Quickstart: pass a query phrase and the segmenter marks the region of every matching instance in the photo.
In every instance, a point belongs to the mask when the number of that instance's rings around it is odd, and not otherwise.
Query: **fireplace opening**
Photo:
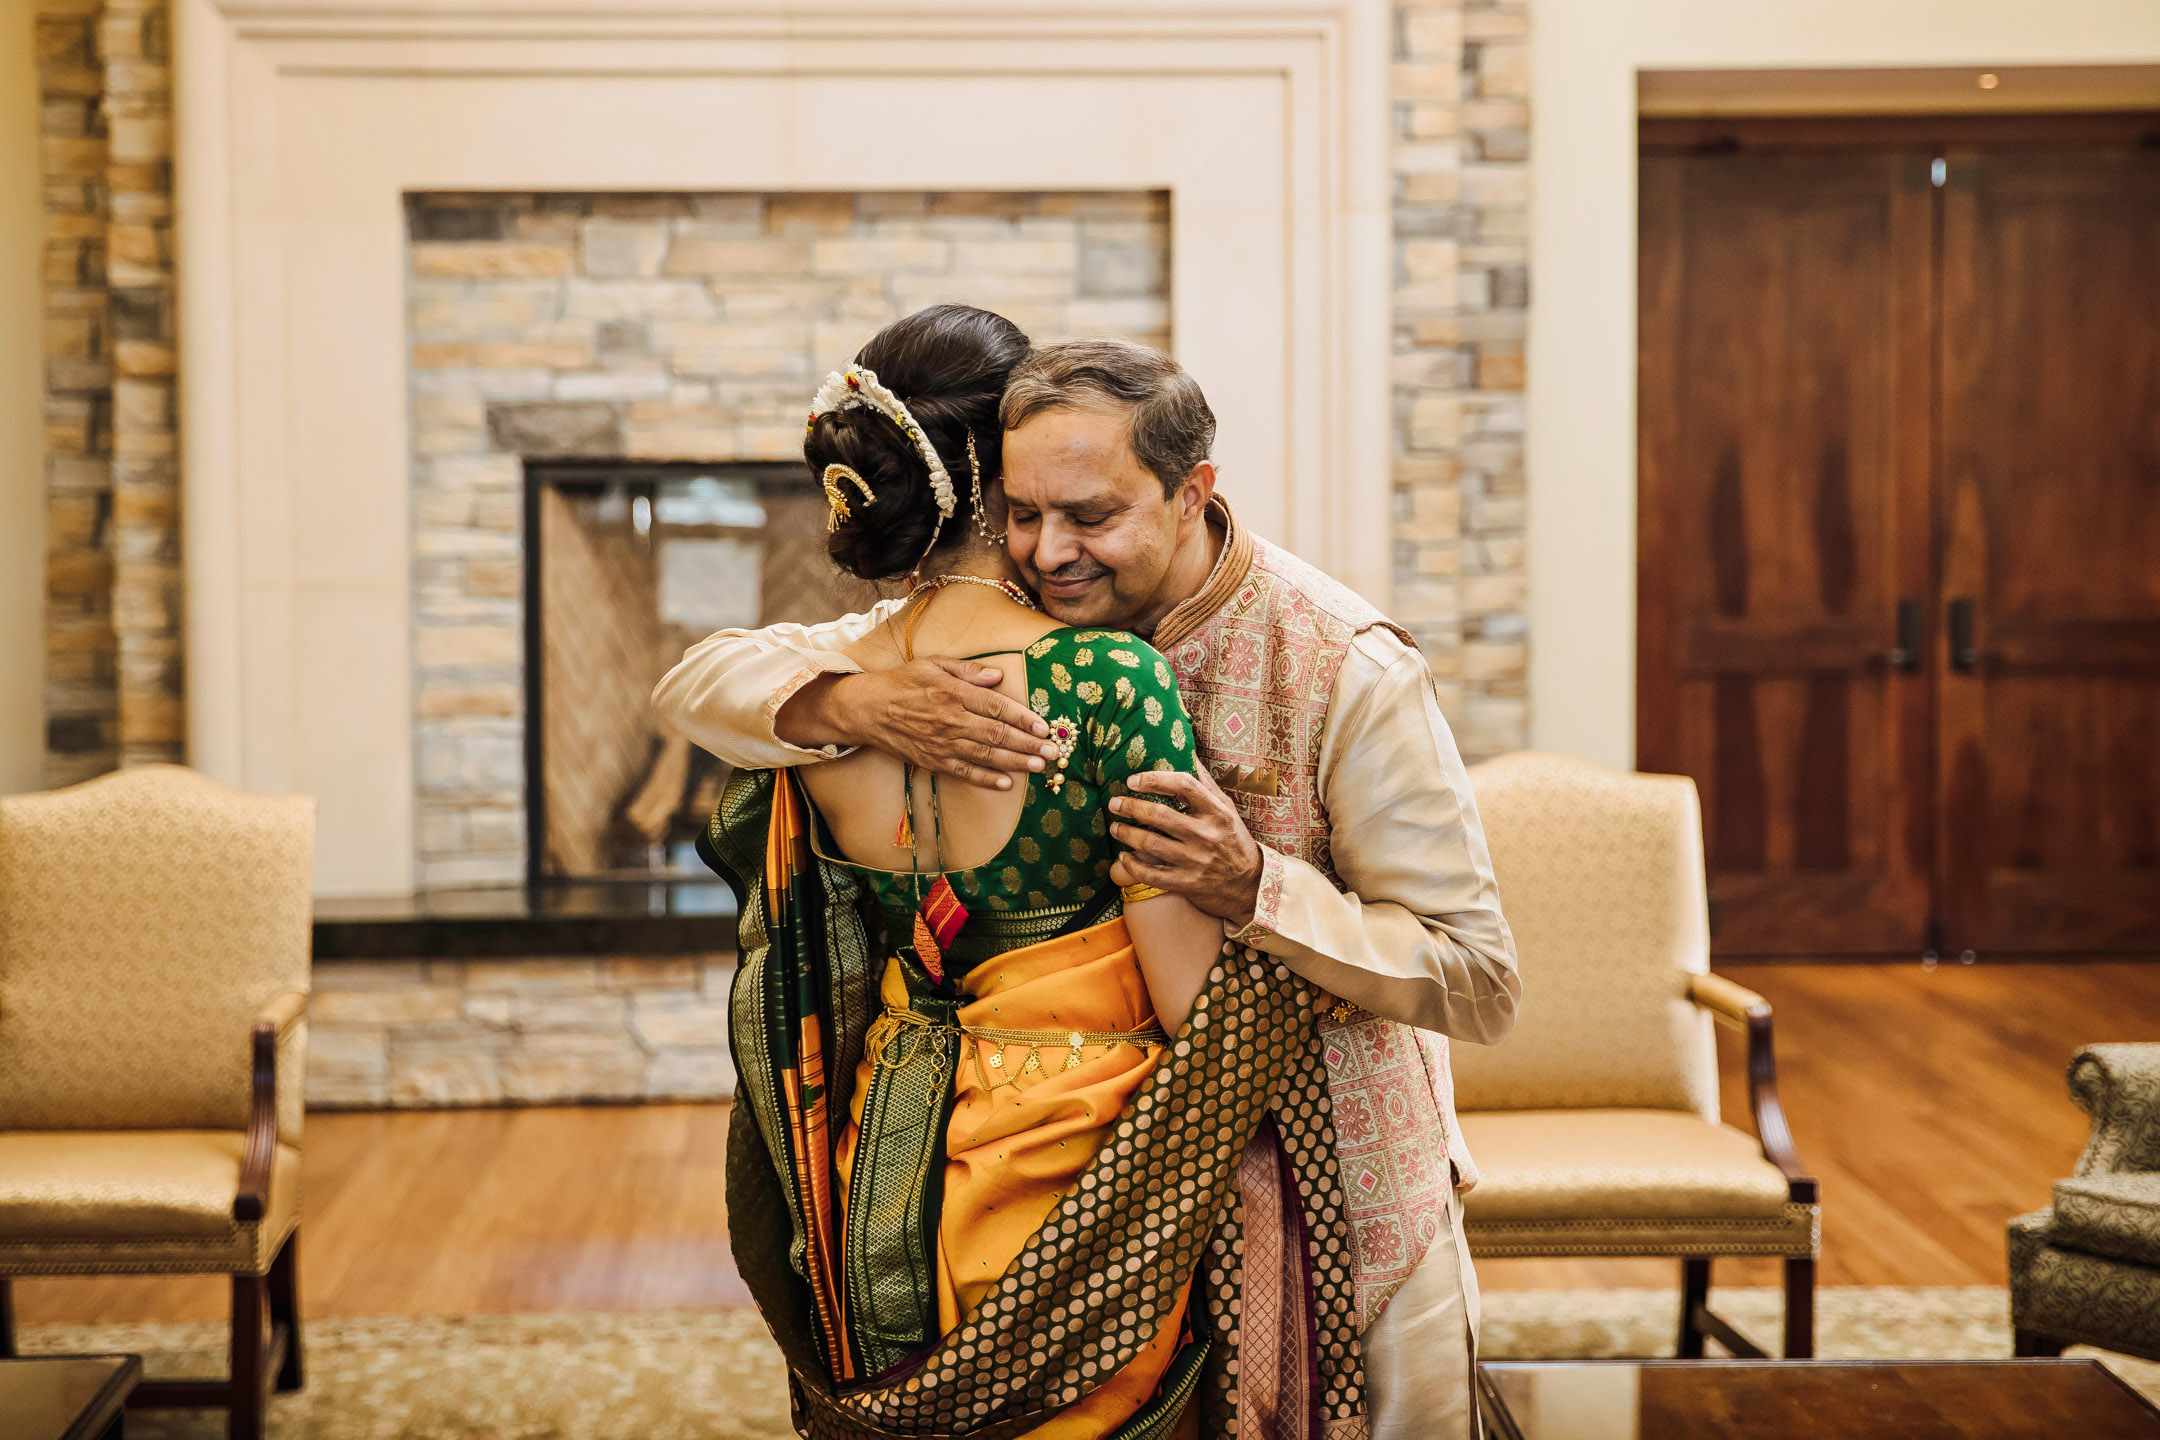
[[[689,645],[718,629],[837,618],[876,600],[875,590],[837,572],[824,553],[825,500],[800,464],[579,461],[527,461],[525,507],[526,787],[529,879],[535,884],[711,878],[692,848],[728,777],[724,764],[659,723],[648,704],[651,688]]]

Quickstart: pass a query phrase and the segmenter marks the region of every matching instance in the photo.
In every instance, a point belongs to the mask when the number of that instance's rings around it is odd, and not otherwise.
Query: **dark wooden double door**
[[[2160,116],[2047,121],[1645,123],[1641,164],[1638,759],[1642,769],[1693,775],[1702,793],[1716,950],[1725,955],[2160,953]]]

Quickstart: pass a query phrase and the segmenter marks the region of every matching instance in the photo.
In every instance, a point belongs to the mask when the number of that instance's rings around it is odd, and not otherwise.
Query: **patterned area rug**
[[[310,1321],[307,1390],[272,1402],[273,1440],[735,1440],[790,1435],[781,1364],[760,1320],[750,1311],[725,1310],[614,1314],[335,1319]],[[1827,1358],[1997,1358],[2010,1350],[2006,1296],[1998,1289],[1840,1288],[1820,1292],[1819,1351]],[[1486,1295],[1483,1339],[1486,1358],[1598,1358],[1670,1354],[1678,1313],[1674,1291],[1497,1291]],[[30,1353],[138,1351],[153,1376],[213,1375],[223,1364],[223,1329],[210,1323],[88,1326],[28,1325],[21,1338]],[[1718,1290],[1712,1302],[1735,1325],[1768,1348],[1778,1337],[1779,1297],[1773,1290]],[[130,1440],[215,1440],[225,1433],[221,1414],[146,1411],[128,1418]],[[2102,1355],[2125,1378],[2160,1403],[2160,1365]]]

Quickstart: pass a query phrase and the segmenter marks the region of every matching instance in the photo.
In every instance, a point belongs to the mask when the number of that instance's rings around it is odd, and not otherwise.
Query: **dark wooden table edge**
[[[1789,1360],[1775,1358],[1702,1360],[1661,1357],[1641,1358],[1611,1357],[1575,1360],[1501,1360],[1476,1362],[1476,1398],[1500,1433],[1500,1440],[1525,1440],[1488,1372],[1521,1368],[1632,1366],[1636,1368],[1763,1368],[1790,1369],[1952,1367],[2091,1367],[2158,1422],[2160,1407],[2098,1359],[2090,1357],[2032,1357],[1989,1359],[1920,1358],[1899,1360],[1846,1358]]]
[[[141,1355],[123,1352],[14,1355],[3,1363],[30,1363],[56,1361],[117,1360],[123,1362],[109,1377],[88,1406],[64,1434],[61,1440],[97,1440],[124,1411],[126,1401],[141,1381],[143,1369]]]

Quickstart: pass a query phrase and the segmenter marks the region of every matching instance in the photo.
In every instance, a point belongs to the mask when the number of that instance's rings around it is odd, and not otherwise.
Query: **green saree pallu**
[[[737,771],[698,847],[737,891],[741,958],[730,1002],[731,1037],[741,1078],[737,1102],[756,1122],[729,1126],[727,1195],[736,1264],[787,1360],[798,1429],[819,1440],[960,1436],[1005,1440],[1025,1434],[1096,1391],[1152,1341],[1213,1248],[1218,1260],[1237,1233],[1240,1161],[1308,1045],[1312,1002],[1306,987],[1227,945],[1192,1012],[1096,1153],[994,1285],[951,1332],[939,1335],[926,1270],[936,1231],[945,1121],[959,1046],[939,1043],[938,996],[910,989],[910,1006],[924,1011],[920,1040],[877,1071],[865,1100],[852,1186],[874,1202],[837,1194],[833,1148],[872,1025],[885,1013],[878,984],[884,964],[861,877],[815,840],[817,819],[795,779],[777,771]],[[1158,1397],[1113,1439],[1148,1440],[1167,1434],[1207,1374],[1235,1373],[1234,1293],[1196,1296],[1193,1335],[1169,1366]],[[1208,1416],[1203,1430],[1220,1434],[1228,1417]]]

